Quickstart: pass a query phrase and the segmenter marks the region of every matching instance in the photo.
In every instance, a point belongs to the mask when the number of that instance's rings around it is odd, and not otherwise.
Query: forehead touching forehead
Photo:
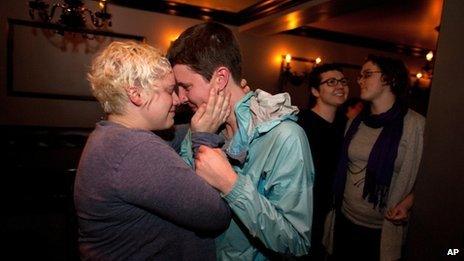
[[[157,85],[159,85],[159,87],[169,91],[174,90],[176,87],[176,82],[173,71],[172,73],[171,71],[170,73],[166,74],[162,79],[158,81]]]

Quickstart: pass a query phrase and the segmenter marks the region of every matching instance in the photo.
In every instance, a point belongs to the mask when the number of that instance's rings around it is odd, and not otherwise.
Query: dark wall
[[[464,0],[446,0],[444,8],[442,18],[435,69],[427,120],[424,152],[422,168],[416,186],[416,201],[411,222],[408,246],[409,251],[408,260],[464,260],[464,118],[464,36],[463,32],[464,24]],[[455,256],[447,255],[449,249],[459,249],[459,253]]]
[[[0,233],[4,238],[4,243],[0,244],[0,252],[2,256],[11,256],[15,260],[32,260],[36,259],[51,260],[78,260],[77,243],[77,226],[74,212],[72,190],[77,164],[90,129],[13,126],[0,126],[0,165],[2,166],[0,188],[0,202],[3,212],[1,216]]]

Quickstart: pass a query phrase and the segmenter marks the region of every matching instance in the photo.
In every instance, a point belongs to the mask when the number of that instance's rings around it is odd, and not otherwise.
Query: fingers
[[[214,118],[218,118],[221,119],[221,116],[224,105],[227,101],[227,105],[228,103],[227,98],[224,92],[225,91],[220,91],[218,95],[216,103],[213,114]]]
[[[204,145],[200,145],[199,150],[198,148],[198,153],[203,153],[209,149],[210,148]]]
[[[243,92],[246,93],[248,93],[250,91],[250,87],[247,84],[247,83],[246,79],[242,79],[240,83],[240,87],[241,87]]]
[[[204,155],[206,154],[211,150],[213,150],[209,147],[204,145],[200,145],[200,146],[197,151],[195,158],[198,159],[200,159],[206,156]]]
[[[210,90],[210,94],[207,105],[205,114],[206,113],[213,123],[222,120],[224,112],[228,109],[223,109],[223,108],[228,106],[230,99],[231,98],[227,99],[227,96],[223,90],[218,92],[216,87],[212,86]],[[225,106],[224,103],[228,103]]]
[[[218,155],[225,159],[227,159],[227,156],[223,150],[219,148],[213,148],[212,150]]]
[[[245,78],[244,80],[242,77],[240,84],[240,85],[242,88],[246,86],[247,86],[247,82]]]
[[[208,100],[206,109],[206,113],[209,115],[213,115],[214,109],[215,111],[217,96],[218,96],[217,89],[216,87],[212,86],[210,89],[209,97]]]
[[[409,214],[401,209],[397,208],[393,208],[388,211],[387,212],[385,216],[386,219],[397,225],[399,225],[407,221]]]
[[[191,125],[193,131],[196,131],[197,127],[201,127],[196,125],[203,116],[205,114],[206,108],[207,105],[203,103],[204,104],[200,105],[194,115],[192,116],[191,123],[192,127]]]
[[[229,115],[231,110],[230,107],[230,103],[231,95],[229,92],[226,96],[221,108],[220,109],[220,113],[219,118],[221,121],[221,123],[224,123]]]
[[[385,218],[387,218],[389,220],[394,220],[396,215],[398,214],[398,210],[396,208],[392,208],[388,210],[385,216]]]

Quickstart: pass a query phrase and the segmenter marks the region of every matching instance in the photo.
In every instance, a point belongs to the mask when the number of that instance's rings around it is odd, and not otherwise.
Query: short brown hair
[[[197,73],[203,76],[206,80],[210,81],[214,72],[218,67],[223,66],[227,67],[231,72],[235,83],[239,84],[242,77],[241,56],[239,45],[237,40],[230,29],[218,23],[210,22],[193,26],[185,30],[171,45],[168,51],[167,56],[172,66],[179,64],[187,65]]]

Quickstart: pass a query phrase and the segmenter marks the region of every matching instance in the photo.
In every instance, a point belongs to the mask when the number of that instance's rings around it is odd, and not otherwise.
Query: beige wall
[[[253,89],[260,88],[273,93],[277,92],[280,66],[280,56],[289,52],[294,56],[312,58],[320,56],[324,62],[339,62],[355,64],[361,64],[364,58],[370,53],[384,54],[399,57],[394,54],[318,40],[288,35],[276,35],[261,37],[244,33],[238,34],[238,27],[230,27],[236,32],[242,47],[244,76],[248,81]],[[90,127],[103,116],[98,103],[90,101],[77,101],[14,97],[7,97],[6,92],[6,39],[7,17],[28,20],[27,5],[27,0],[7,0],[1,2],[0,15],[0,26],[3,30],[0,37],[0,124],[40,125],[51,126]],[[113,15],[113,27],[111,28],[114,32],[145,36],[148,43],[166,50],[170,43],[181,31],[190,26],[202,22],[198,20],[142,11],[115,6],[110,6],[110,11]],[[301,107],[306,106],[307,92],[305,87],[301,86],[285,90],[292,94],[295,104]],[[416,70],[424,60],[420,58],[400,57],[407,61],[412,71]],[[51,75],[54,71],[53,66],[43,66],[43,75]],[[69,72],[70,81],[75,77],[82,77]],[[88,88],[88,84],[83,80],[80,88]],[[27,45],[34,49],[34,42],[28,42]],[[352,87],[356,93],[357,84],[352,83]],[[92,7],[96,2],[90,2],[87,6]],[[27,77],[29,73],[25,71],[23,76]],[[63,59],[69,56],[63,55]]]

